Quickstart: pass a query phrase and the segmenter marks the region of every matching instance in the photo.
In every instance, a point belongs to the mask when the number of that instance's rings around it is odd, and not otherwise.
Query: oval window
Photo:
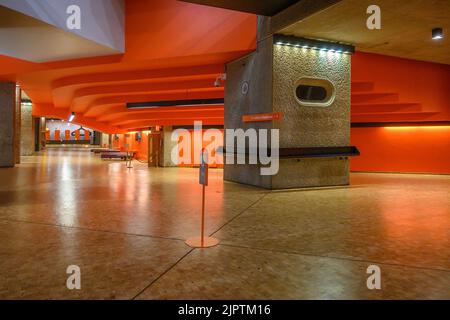
[[[308,106],[326,107],[331,105],[334,101],[335,97],[335,90],[334,86],[330,81],[326,79],[312,78],[301,78],[297,83],[295,90],[295,95],[297,100],[301,105]]]

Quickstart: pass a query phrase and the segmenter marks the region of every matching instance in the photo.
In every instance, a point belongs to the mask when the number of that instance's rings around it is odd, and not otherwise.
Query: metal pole
[[[201,230],[201,245],[203,248],[204,244],[204,229],[205,211],[205,185],[203,185],[202,190],[202,213]]]

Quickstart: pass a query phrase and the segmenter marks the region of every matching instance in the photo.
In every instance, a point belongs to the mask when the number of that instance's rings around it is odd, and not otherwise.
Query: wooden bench
[[[94,149],[90,151],[94,153],[94,154],[98,154],[107,153],[119,152],[119,150],[105,149]]]
[[[94,148],[90,150],[90,151],[94,153],[98,153],[103,151],[107,151],[111,149],[103,148]]]
[[[126,160],[127,156],[127,153],[125,152],[119,152],[115,151],[117,152],[107,152],[101,153],[101,159],[115,159]]]
[[[101,153],[101,159],[112,159],[129,160],[134,158],[136,153],[137,152],[131,151],[133,152],[122,152],[116,151],[112,152],[108,151],[109,152],[105,152]]]

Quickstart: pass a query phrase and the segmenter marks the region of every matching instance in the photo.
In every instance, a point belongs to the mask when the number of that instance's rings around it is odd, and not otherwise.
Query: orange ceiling
[[[125,103],[166,100],[210,98],[224,98],[224,87],[214,87],[215,78],[224,71],[224,63],[237,58],[255,49],[256,37],[256,16],[242,13],[170,0],[126,0],[126,50],[124,55],[108,56],[47,63],[31,63],[0,55],[0,80],[17,81],[33,101],[33,115],[67,119],[71,111],[77,113],[74,122],[108,133],[116,133],[157,125],[175,125],[192,124],[194,120],[203,120],[205,124],[223,124],[223,106],[208,106],[128,110]]]

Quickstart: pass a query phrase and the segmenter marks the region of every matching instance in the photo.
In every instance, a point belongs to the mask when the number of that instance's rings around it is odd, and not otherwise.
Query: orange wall
[[[113,147],[121,150],[122,151],[126,151],[126,145],[128,144],[129,151],[136,151],[136,159],[143,161],[148,161],[148,133],[142,133],[142,137],[141,141],[135,141],[135,132],[127,134],[128,137],[125,136],[125,134],[118,134],[119,139],[117,140],[113,138]]]
[[[351,171],[399,172],[428,173],[450,174],[450,126],[441,126],[439,127],[387,127],[365,128],[352,128],[351,132],[352,145],[356,145],[359,149],[361,153],[361,157],[356,157],[351,160]]]
[[[392,92],[399,93],[399,101],[419,103],[424,114],[413,120],[408,115],[392,117],[388,114],[378,114],[375,107],[372,115],[367,116],[367,122],[375,123],[397,121],[395,122],[450,121],[450,66],[358,52],[352,57],[352,82],[372,82],[376,91]],[[351,128],[351,135],[352,144],[358,147],[362,155],[351,160],[351,170],[356,171],[445,173],[450,175],[450,126],[441,126],[439,127],[423,127],[389,128],[381,127]],[[352,108],[352,113],[356,111]]]
[[[136,158],[143,161],[147,161],[148,159],[148,134],[144,133],[142,133],[142,137],[141,141],[136,141],[135,137],[135,133],[131,133],[133,134],[130,134],[130,138],[128,139],[130,146],[130,150],[135,151],[137,151]]]
[[[422,121],[450,121],[450,65],[446,65],[405,59],[382,55],[357,52],[352,58],[352,82],[365,81],[373,82],[375,86],[375,91],[384,91],[398,93],[400,101],[409,102],[420,103],[422,111],[427,112],[437,112],[433,115],[424,115]],[[369,121],[390,121],[388,116],[371,116]],[[406,121],[410,120],[406,115],[402,121]],[[374,109],[374,114],[378,111]],[[356,110],[352,109],[352,113]]]
[[[137,152],[136,158],[143,161],[148,161],[148,133],[142,133],[142,140],[139,142],[135,140],[135,132],[129,133],[127,138],[123,133],[118,135],[119,139],[115,140],[113,135],[113,148],[116,148],[122,151],[126,151],[126,146],[128,143],[129,149],[128,150]],[[211,167],[223,167],[223,156],[218,154],[214,151],[208,156],[212,164]],[[191,154],[190,156],[191,162],[185,163],[180,164],[181,167],[189,166],[189,167],[194,165],[194,147],[193,130],[189,130],[191,137],[191,145],[190,150]],[[211,144],[215,150],[219,147],[224,146],[222,141],[215,142],[211,140],[207,140],[203,137],[203,147],[206,147]],[[180,151],[180,156],[182,156],[182,151]],[[223,130],[220,130],[222,133],[223,135]]]

